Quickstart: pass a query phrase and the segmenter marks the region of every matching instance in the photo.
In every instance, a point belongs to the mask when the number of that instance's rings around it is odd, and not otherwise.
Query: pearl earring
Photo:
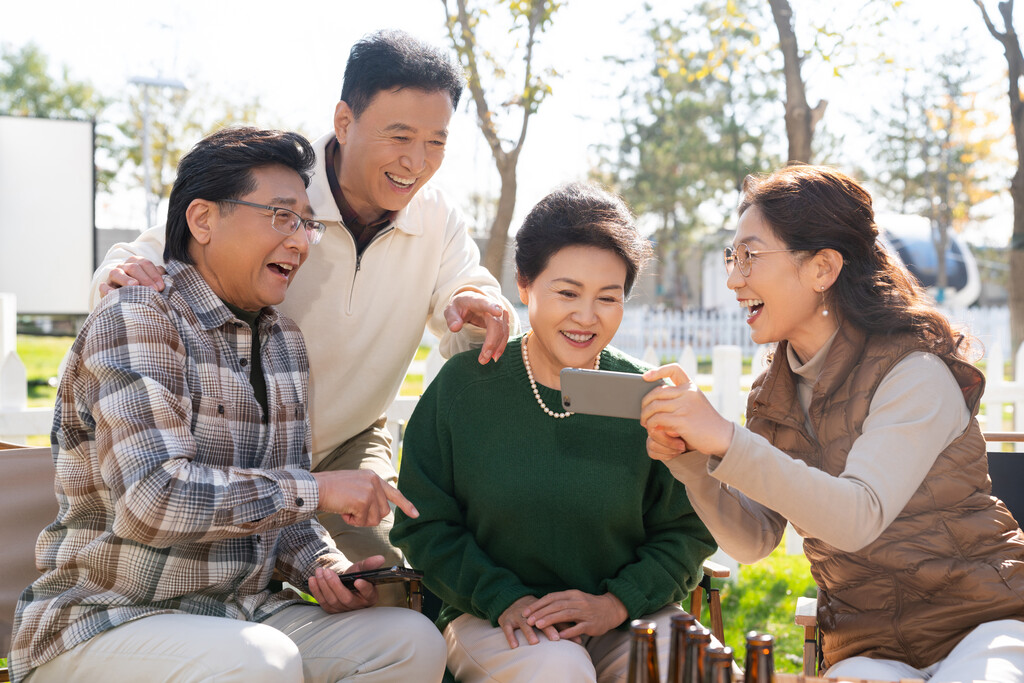
[[[827,303],[826,303],[824,294],[825,288],[824,286],[821,286],[820,289],[822,300],[822,305],[823,307],[822,316],[826,318],[829,314],[827,307]]]

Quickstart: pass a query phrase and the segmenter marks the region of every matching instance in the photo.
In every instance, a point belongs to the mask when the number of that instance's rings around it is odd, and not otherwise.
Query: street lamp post
[[[142,159],[146,205],[145,219],[147,228],[153,226],[156,222],[156,215],[159,198],[152,193],[151,172],[150,136],[149,125],[149,87],[166,88],[183,91],[187,89],[182,80],[137,76],[130,79],[128,83],[139,86],[143,97],[142,120]]]

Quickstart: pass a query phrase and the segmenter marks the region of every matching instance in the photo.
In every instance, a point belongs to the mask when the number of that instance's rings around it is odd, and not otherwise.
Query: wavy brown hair
[[[870,335],[910,334],[920,339],[931,352],[947,360],[958,359],[968,360],[969,346],[964,336],[954,332],[946,318],[933,306],[923,289],[901,262],[891,257],[880,241],[870,194],[853,179],[830,167],[798,164],[784,167],[768,175],[748,176],[744,182],[742,199],[738,211],[741,216],[749,207],[756,207],[772,232],[790,249],[814,254],[824,249],[833,249],[843,256],[843,266],[836,281],[826,294],[826,302],[844,324],[852,324]]]

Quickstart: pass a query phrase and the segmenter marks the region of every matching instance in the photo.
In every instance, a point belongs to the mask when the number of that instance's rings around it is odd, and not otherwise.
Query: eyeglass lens
[[[750,256],[750,251],[746,244],[742,243],[735,248],[725,247],[725,263],[727,272],[731,274],[734,266],[738,266],[742,275],[749,276]]]
[[[288,210],[278,208],[274,210],[273,219],[273,228],[279,232],[286,234],[291,234],[297,230],[301,221],[300,217],[296,214]]]

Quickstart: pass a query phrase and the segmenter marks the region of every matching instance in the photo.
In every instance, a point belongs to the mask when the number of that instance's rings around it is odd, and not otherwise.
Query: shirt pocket
[[[234,441],[230,427],[230,421],[234,412],[230,403],[219,397],[202,395],[193,395],[192,404],[193,410],[191,429],[196,446],[195,462],[217,467],[229,467],[235,465],[235,452]]]
[[[276,405],[274,427],[274,446],[269,455],[269,459],[273,462],[266,467],[281,468],[285,467],[310,469],[311,463],[307,445],[308,418],[306,405],[302,402],[284,401]]]

